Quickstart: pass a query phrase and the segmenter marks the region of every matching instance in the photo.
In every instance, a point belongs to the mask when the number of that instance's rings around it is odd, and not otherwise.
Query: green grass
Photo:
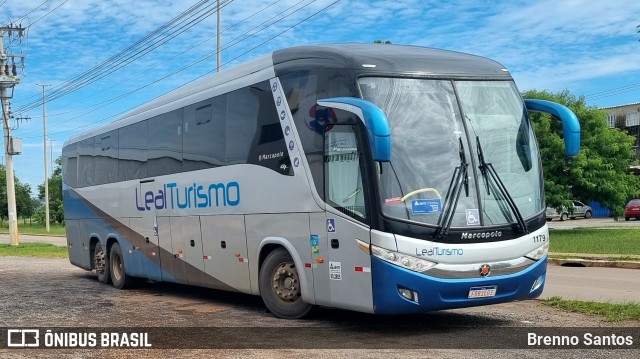
[[[590,301],[567,300],[560,297],[555,296],[550,298],[541,300],[541,304],[548,306],[568,311],[601,317],[606,321],[614,322],[628,320],[640,320],[640,303],[633,302],[629,302],[621,304],[596,302]]]
[[[18,223],[18,234],[38,235],[59,236],[66,236],[66,230],[64,226],[65,225],[55,224],[50,225],[50,232],[47,232],[45,226],[42,224],[23,224],[20,220]],[[5,234],[9,234],[8,227],[8,223],[4,222],[0,225],[0,233]]]
[[[640,255],[640,230],[636,228],[630,229],[584,229],[562,230],[550,230],[550,252],[559,253],[579,253],[602,254],[629,255]]]
[[[17,246],[13,246],[9,244],[0,244],[0,256],[13,256],[30,257],[53,258],[68,258],[68,251],[66,247],[62,246],[57,246],[45,243],[22,243]]]

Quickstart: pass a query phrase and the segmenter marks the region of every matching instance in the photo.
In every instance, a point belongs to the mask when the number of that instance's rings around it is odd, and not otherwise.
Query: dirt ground
[[[320,308],[304,320],[291,321],[279,319],[268,313],[259,297],[163,283],[147,283],[138,288],[122,291],[98,282],[94,274],[72,266],[67,259],[0,257],[0,327],[4,331],[8,328],[53,328],[68,327],[93,331],[113,331],[119,327],[151,332],[153,347],[166,349],[8,349],[0,345],[0,357],[61,357],[78,358],[92,356],[120,358],[133,357],[234,357],[242,358],[353,357],[372,358],[385,357],[425,357],[468,358],[482,356],[505,357],[543,357],[566,358],[599,357],[614,358],[639,357],[638,321],[610,324],[595,318],[545,307],[534,301],[528,301],[407,316],[386,317]],[[495,349],[470,350],[456,348],[465,347],[464,338],[502,337],[506,348],[510,348],[510,330],[517,339],[524,331],[558,331],[565,327],[574,330],[603,330],[607,333],[626,333],[621,327],[626,327],[634,337],[634,349],[617,350]]]

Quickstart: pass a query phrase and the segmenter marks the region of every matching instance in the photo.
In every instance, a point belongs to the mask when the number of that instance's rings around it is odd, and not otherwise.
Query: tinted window
[[[95,175],[97,184],[111,183],[118,181],[118,131],[116,130],[95,137]]]
[[[256,130],[251,143],[249,143],[251,150],[249,154],[248,162],[254,164],[269,168],[283,175],[293,175],[293,172],[284,136],[271,91],[267,83],[265,82],[259,85],[250,87],[250,90],[256,104],[257,110],[257,115]]]
[[[182,109],[165,114],[160,115],[148,120],[147,129],[148,133],[147,138],[148,149],[147,160],[147,174],[149,177],[175,173],[182,171]]]
[[[225,164],[226,158],[225,124],[226,108],[227,104],[226,95],[222,95],[215,98],[211,99],[186,107],[184,118],[183,159],[183,167],[184,171],[189,171],[220,166]]]
[[[78,167],[78,187],[82,187],[91,186],[97,184],[95,180],[94,142],[94,138],[90,138],[81,141],[77,146],[79,160]]]
[[[335,70],[314,70],[294,73],[286,75],[280,78],[288,103],[311,171],[316,188],[320,196],[324,198],[323,159],[324,152],[323,141],[323,129],[326,124],[336,123],[341,120],[335,111],[321,108],[317,104],[318,99],[341,96],[348,96],[359,97],[355,82],[354,76],[349,73]]]
[[[71,187],[77,187],[77,144],[75,143],[64,147],[62,151],[62,164],[63,172],[62,174],[64,182]]]
[[[119,129],[119,166],[118,177],[120,181],[136,179],[147,177],[147,169],[146,165],[147,157],[147,122],[143,121]]]
[[[223,130],[226,132],[226,164],[236,164],[247,163],[248,156],[251,143],[256,133],[256,128],[258,117],[258,112],[259,102],[256,95],[248,88],[244,88],[229,93],[227,99],[227,104],[226,129]]]

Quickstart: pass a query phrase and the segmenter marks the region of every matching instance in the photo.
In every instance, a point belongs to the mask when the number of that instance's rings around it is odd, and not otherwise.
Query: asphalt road
[[[541,297],[546,298],[557,296],[567,299],[619,303],[633,302],[640,303],[640,270],[634,269],[591,267],[571,267],[548,265],[547,279],[543,293]]]
[[[556,219],[547,222],[550,229],[570,229],[586,227],[596,228],[599,227],[637,227],[640,231],[640,221],[633,219],[629,221],[622,219],[616,221],[612,218],[592,218],[588,219],[582,218],[577,218],[575,219],[570,219],[563,221]]]

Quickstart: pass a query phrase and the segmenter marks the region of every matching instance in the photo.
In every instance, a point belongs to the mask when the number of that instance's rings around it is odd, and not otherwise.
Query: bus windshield
[[[358,79],[363,98],[376,104],[386,113],[391,129],[392,156],[390,162],[381,164],[379,183],[383,213],[389,217],[435,226],[443,226],[442,212],[452,205],[453,215],[450,225],[456,227],[503,225],[520,221],[518,217],[526,219],[541,211],[544,207],[542,175],[536,140],[518,91],[512,81],[459,81],[451,80],[366,77]],[[459,196],[447,196],[452,187],[462,186]],[[457,175],[467,165],[466,177],[461,181]],[[488,169],[492,167],[494,176]]]

